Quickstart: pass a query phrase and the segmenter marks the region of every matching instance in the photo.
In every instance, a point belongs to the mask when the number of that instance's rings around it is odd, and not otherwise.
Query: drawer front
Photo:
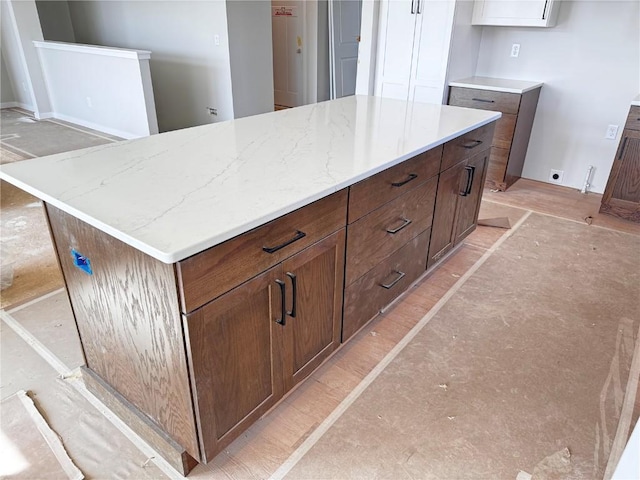
[[[495,132],[493,138],[492,146],[510,150],[514,134],[517,116],[510,114],[504,114],[501,118],[496,121]]]
[[[630,109],[625,126],[625,129],[640,130],[640,106],[631,106]]]
[[[385,258],[400,248],[407,242],[431,226],[437,186],[437,176],[362,218],[356,222],[348,226],[347,235],[347,260],[345,284],[348,285],[363,275]]]
[[[350,187],[349,200],[348,223],[352,223],[372,211],[420,184],[439,173],[442,150],[442,145],[430,150],[383,171]]]
[[[402,293],[417,279],[425,272],[430,229],[428,229],[406,244],[402,248],[379,264],[351,285],[345,289],[342,340],[343,342],[350,337],[387,305]]]
[[[518,113],[521,96],[520,94],[477,89],[472,89],[460,87],[450,87],[449,105],[459,106],[486,110],[499,111],[503,113],[514,114]]]
[[[288,214],[257,228],[178,263],[177,270],[181,291],[181,304],[184,314],[192,311],[321,239],[345,226],[347,205],[347,189],[338,192]],[[265,249],[273,249],[270,254]]]
[[[448,142],[444,146],[443,155],[441,165],[441,172],[449,168],[463,160],[484,150],[491,147],[493,139],[496,122],[494,121]]]

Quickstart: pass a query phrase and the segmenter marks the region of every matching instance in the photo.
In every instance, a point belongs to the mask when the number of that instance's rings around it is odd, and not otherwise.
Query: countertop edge
[[[475,89],[508,93],[523,94],[527,92],[535,89],[540,88],[544,85],[542,82],[525,88],[517,88],[494,86],[485,85],[463,82],[454,81],[449,83],[449,87],[458,87]]]
[[[376,167],[362,172],[347,180],[343,181],[323,190],[319,191],[279,209],[240,225],[238,227],[175,251],[162,251],[123,232],[13,177],[0,170],[0,179],[4,180],[45,202],[75,217],[132,247],[166,264],[176,263],[260,226],[312,203],[318,200],[400,163],[419,154],[436,147],[473,130],[497,120],[503,115],[499,112],[494,112],[492,116],[464,128],[453,134],[445,136],[422,147]]]

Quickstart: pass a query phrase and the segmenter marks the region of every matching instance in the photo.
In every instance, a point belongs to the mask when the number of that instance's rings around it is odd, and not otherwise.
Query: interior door
[[[332,66],[332,98],[338,98],[355,94],[358,55],[361,21],[362,0],[330,0],[329,7],[331,16],[330,25],[330,43]]]
[[[442,104],[444,100],[445,85],[452,31],[455,2],[448,0],[416,0],[416,31],[413,46],[413,63],[411,69],[411,80],[408,98],[418,102]]]
[[[376,65],[375,95],[379,96],[406,100],[409,96],[409,87],[411,76],[412,57],[416,19],[416,0],[392,0],[380,2],[380,25],[378,51]]]
[[[274,101],[276,105],[287,107],[295,107],[303,104],[303,47],[302,43],[303,17],[303,7],[300,1],[282,1],[274,0],[272,4],[272,31],[273,53],[274,91]]]

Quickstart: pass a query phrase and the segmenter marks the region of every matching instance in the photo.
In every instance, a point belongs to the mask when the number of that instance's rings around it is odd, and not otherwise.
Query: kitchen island
[[[358,96],[6,165],[0,169],[0,177],[43,200],[87,361],[84,372],[87,385],[178,470],[185,474],[198,462],[207,462],[309,374],[355,332],[433,266],[475,228],[494,126],[501,113]]]

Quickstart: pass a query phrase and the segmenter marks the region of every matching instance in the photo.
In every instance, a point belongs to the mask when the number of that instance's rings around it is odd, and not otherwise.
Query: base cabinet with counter
[[[497,122],[493,139],[491,155],[487,169],[486,187],[503,191],[521,178],[542,84],[537,82],[484,77],[472,77],[450,83],[448,104],[457,106],[502,112],[502,116]]]
[[[53,204],[45,198],[47,217],[69,295],[86,362],[83,371],[87,388],[105,403],[179,472],[186,475],[198,462],[207,463],[310,374],[348,339],[443,258],[437,238],[455,244],[475,228],[487,160],[497,114],[446,107],[417,105],[414,117],[427,126],[427,119],[449,115],[450,134],[424,141],[420,136],[401,159],[360,177],[312,202],[169,263]],[[365,105],[406,105],[395,100],[364,99]],[[350,105],[359,99],[341,99],[327,105]],[[395,136],[390,143],[380,142],[381,149],[398,144]],[[409,130],[402,142],[410,142],[415,128]],[[339,108],[336,118],[342,122],[345,114]],[[316,107],[301,107],[302,114]],[[25,163],[9,170],[25,169]]]

